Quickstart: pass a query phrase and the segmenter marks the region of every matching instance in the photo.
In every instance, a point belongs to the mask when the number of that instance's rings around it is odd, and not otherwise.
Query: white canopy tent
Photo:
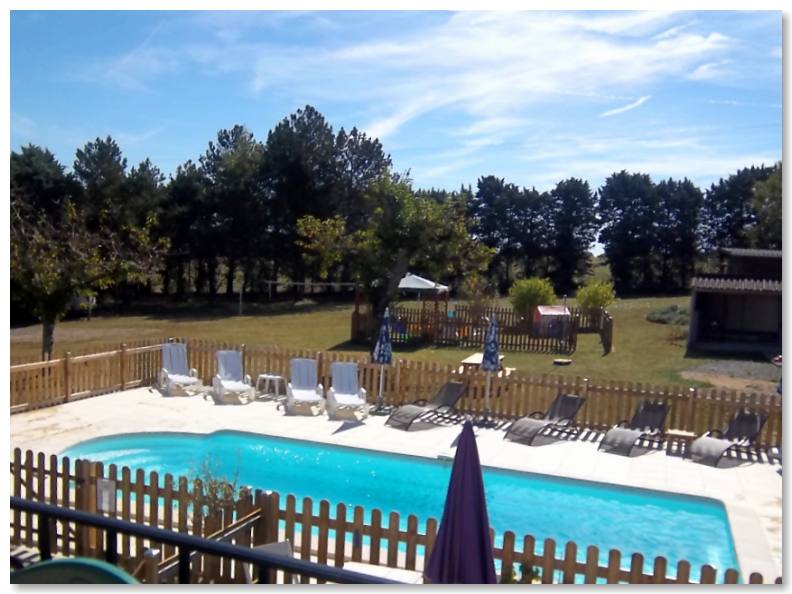
[[[449,287],[410,273],[408,272],[401,280],[399,284],[399,289],[402,290],[425,291],[439,293],[448,292]]]

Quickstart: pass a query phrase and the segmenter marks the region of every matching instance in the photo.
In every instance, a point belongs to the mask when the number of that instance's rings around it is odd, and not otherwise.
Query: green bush
[[[509,290],[509,298],[514,309],[519,315],[527,319],[530,318],[534,308],[539,305],[545,305],[554,304],[556,297],[552,283],[547,279],[533,277],[535,278],[522,279],[515,282]]]
[[[493,292],[491,285],[483,275],[475,273],[467,276],[463,282],[461,289],[462,296],[466,299],[470,314],[473,320],[477,320],[483,316],[486,310],[494,305]]]
[[[615,298],[615,291],[612,283],[603,281],[593,281],[580,288],[577,293],[576,298],[578,305],[581,309],[594,309],[605,308],[613,302]]]
[[[685,308],[681,308],[676,305],[672,305],[655,310],[647,314],[646,319],[651,322],[655,323],[675,325],[685,326],[689,325],[690,317],[689,311]]]

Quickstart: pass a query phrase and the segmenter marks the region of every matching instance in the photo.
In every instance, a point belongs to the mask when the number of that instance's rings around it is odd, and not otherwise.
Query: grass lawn
[[[328,350],[365,352],[367,347],[349,344],[351,304],[312,305],[286,304],[246,306],[246,315],[236,316],[234,303],[225,303],[213,307],[177,306],[147,306],[130,315],[95,317],[91,320],[75,320],[58,323],[55,332],[55,353],[57,357],[67,350],[82,352],[127,341],[174,336],[251,344],[262,344]],[[609,308],[614,318],[614,352],[603,357],[598,334],[583,334],[579,336],[577,351],[572,355],[573,365],[566,367],[555,367],[552,362],[556,355],[504,352],[506,365],[529,373],[558,373],[657,384],[676,383],[695,384],[679,376],[680,372],[703,363],[706,359],[684,358],[684,341],[670,340],[671,327],[646,321],[646,314],[651,310],[672,304],[688,306],[688,297],[619,299]],[[35,358],[40,350],[41,326],[35,325],[11,330],[11,360]],[[443,363],[457,363],[475,350],[469,349],[427,347],[416,349],[396,349],[397,357]]]

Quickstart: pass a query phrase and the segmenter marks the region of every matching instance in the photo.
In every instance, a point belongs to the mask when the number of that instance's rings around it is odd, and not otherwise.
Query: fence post
[[[122,392],[125,388],[125,374],[126,356],[126,352],[127,346],[125,342],[120,345],[120,362],[119,366],[120,384],[120,389]]]
[[[325,366],[323,354],[320,350],[315,353],[315,358],[317,362],[317,381],[322,384],[325,391],[329,386],[329,382],[325,380],[325,371],[324,366]]]
[[[161,553],[159,549],[146,548],[144,552],[144,563],[143,578],[146,584],[159,584],[159,579],[158,566],[160,562]]]
[[[588,394],[590,385],[590,378],[588,377],[584,377],[583,380],[583,392],[584,392],[582,396],[585,398],[588,398]]]
[[[65,391],[64,399],[64,403],[68,403],[71,395],[71,384],[70,371],[71,363],[70,361],[71,357],[71,353],[67,351],[64,356],[64,372],[64,393]]]
[[[394,402],[390,404],[399,404],[404,400],[401,396],[401,371],[403,360],[397,358],[395,368],[395,384],[393,394],[395,394],[398,399],[398,402]]]
[[[697,392],[696,388],[692,387],[688,390],[689,394],[688,411],[687,420],[688,426],[683,429],[695,433],[695,416],[696,404]]]

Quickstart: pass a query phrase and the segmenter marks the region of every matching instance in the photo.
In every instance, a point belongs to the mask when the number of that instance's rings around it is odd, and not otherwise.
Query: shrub
[[[238,481],[238,465],[232,477],[227,476],[222,473],[219,459],[208,456],[199,462],[198,467],[190,473],[193,500],[195,504],[205,516],[220,512],[229,506],[233,505],[237,498],[244,488],[240,488]]]
[[[551,304],[557,299],[551,282],[547,279],[533,277],[535,278],[522,279],[515,282],[509,290],[509,298],[513,307],[518,314],[524,318],[529,319],[535,306],[542,305]]]
[[[576,298],[579,307],[583,310],[604,308],[611,304],[614,300],[616,295],[612,283],[603,281],[593,281],[580,288],[577,293]]]
[[[689,325],[690,317],[689,311],[685,308],[681,308],[676,305],[672,305],[655,310],[647,314],[646,319],[651,322],[655,323],[675,325],[685,326]]]
[[[485,310],[493,306],[493,291],[491,286],[485,277],[479,274],[470,274],[465,278],[461,288],[461,293],[466,300],[473,319],[477,319],[484,315]]]

